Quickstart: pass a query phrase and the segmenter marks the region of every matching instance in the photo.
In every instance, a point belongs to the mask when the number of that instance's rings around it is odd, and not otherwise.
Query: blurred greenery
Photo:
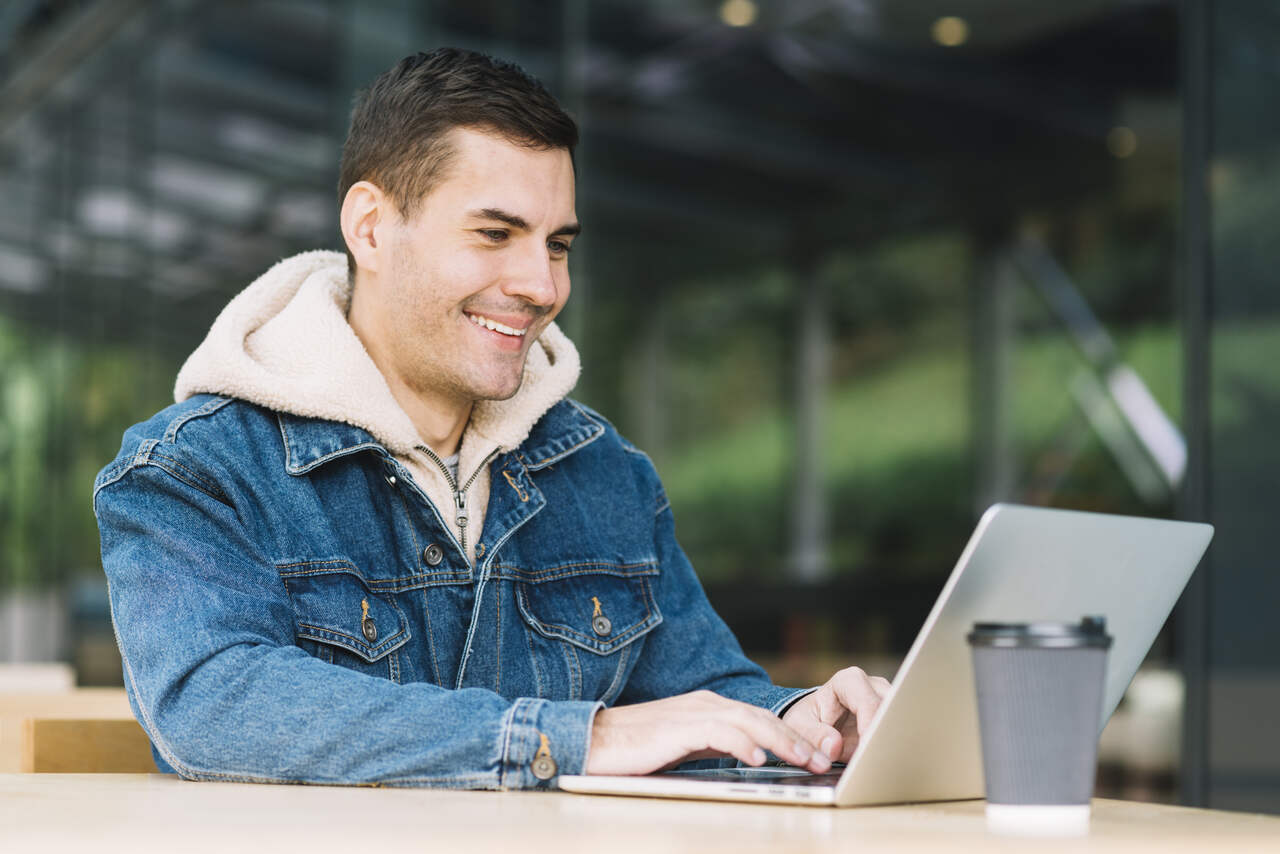
[[[838,574],[888,564],[905,573],[936,573],[948,568],[973,521],[968,361],[964,350],[940,335],[916,338],[900,356],[834,384],[827,398],[824,458],[831,509],[832,564]],[[717,580],[774,575],[783,564],[789,471],[789,412],[776,405],[755,418],[677,449],[660,468],[678,520],[681,540],[704,579]],[[1053,445],[1055,434],[1084,425],[1068,390],[1068,381],[1084,362],[1062,334],[1042,333],[1020,337],[1013,353],[1009,412],[1021,486],[1037,456]],[[1146,513],[1097,439],[1088,433],[1049,504]],[[1176,331],[1166,325],[1138,327],[1117,336],[1119,353],[1146,382],[1154,397],[1176,422],[1180,412],[1180,347]],[[1259,348],[1280,352],[1280,328],[1257,329]]]
[[[92,484],[98,470],[118,452],[121,434],[127,426],[166,404],[172,372],[146,370],[148,358],[144,350],[124,344],[97,348],[66,336],[50,336],[37,328],[23,327],[0,315],[0,473],[0,587],[56,584],[78,571],[99,571],[99,541],[91,504]],[[144,376],[157,376],[156,388],[145,388]]]

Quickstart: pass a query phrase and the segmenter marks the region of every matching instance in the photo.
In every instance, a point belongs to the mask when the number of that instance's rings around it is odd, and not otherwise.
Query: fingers
[[[723,703],[729,704],[729,714],[724,720],[714,722],[718,726],[728,724],[744,733],[759,747],[772,752],[781,759],[789,763],[819,773],[829,770],[831,763],[830,758],[815,746],[813,742],[771,713],[763,709],[734,701],[717,698]],[[760,764],[758,761],[747,764]]]
[[[746,765],[762,765],[767,750],[788,763],[822,774],[830,769],[833,758],[848,761],[890,686],[886,680],[868,676],[856,667],[838,672],[828,683],[791,707],[783,720],[763,709],[702,691],[641,704],[604,709],[596,715],[587,762],[587,773],[645,773],[694,758],[716,755],[730,755]]]
[[[717,753],[732,756],[744,764],[752,766],[762,765],[767,759],[765,752],[752,737],[741,729],[713,724],[706,740],[709,748]]]
[[[858,736],[864,735],[889,688],[889,683],[881,677],[869,677],[860,668],[852,667],[838,672],[824,687],[831,688],[839,703],[856,717]]]
[[[793,705],[783,719],[831,758],[846,762],[850,760],[863,734],[869,726],[880,704],[892,688],[889,681],[881,677],[869,677],[860,668],[852,667],[838,672],[825,684]]]
[[[730,710],[730,718],[711,715],[706,747],[733,756],[746,764],[757,765],[764,761],[757,749],[769,750],[786,762],[820,773],[830,770],[831,759],[849,760],[891,687],[889,681],[881,677],[870,677],[858,667],[851,667],[836,673],[827,683],[789,710],[785,722],[764,710],[713,695],[702,699]],[[736,729],[736,733],[720,729],[727,723]]]
[[[791,727],[769,711],[703,691],[645,703],[602,709],[595,718],[585,770],[592,774],[639,774],[707,755],[729,755],[748,765],[761,765],[766,759],[765,751],[770,751],[786,762],[820,773],[830,770],[831,760]]]
[[[816,718],[804,718],[794,717],[788,720],[789,725],[809,744],[816,745],[821,754],[829,760],[839,760],[844,741],[840,731]]]
[[[843,703],[833,684],[836,680],[835,676],[813,694],[814,706],[818,720],[834,728],[839,728],[844,722],[851,710]]]

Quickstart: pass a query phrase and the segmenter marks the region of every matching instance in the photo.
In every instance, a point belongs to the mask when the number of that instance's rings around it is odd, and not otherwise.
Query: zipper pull
[[[465,529],[468,521],[468,516],[466,506],[466,492],[459,490],[454,493],[455,501],[457,509],[456,518],[456,522],[460,529]]]
[[[456,516],[456,523],[459,529],[460,536],[459,543],[465,556],[467,553],[467,541],[466,530],[468,519],[466,504],[466,492],[463,490],[457,490],[454,494],[457,511]]]

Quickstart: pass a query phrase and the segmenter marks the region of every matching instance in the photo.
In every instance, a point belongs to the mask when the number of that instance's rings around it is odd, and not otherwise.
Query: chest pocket
[[[515,582],[515,592],[520,612],[531,633],[530,644],[541,678],[553,697],[557,694],[573,699],[598,699],[609,703],[620,693],[642,645],[639,641],[663,619],[652,597],[651,578],[659,572],[655,563],[624,566],[606,565],[582,567],[567,573],[560,569],[549,569]]]
[[[398,604],[389,596],[372,593],[356,567],[346,561],[325,561],[309,564],[293,564],[278,570],[289,594],[295,613],[295,632],[299,646],[312,655],[328,662],[399,682],[397,663],[394,653],[410,639],[408,619]]]

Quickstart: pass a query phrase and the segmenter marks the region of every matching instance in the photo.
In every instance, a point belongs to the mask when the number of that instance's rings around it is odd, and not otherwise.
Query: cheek
[[[459,312],[461,303],[469,296],[482,289],[488,272],[484,261],[471,253],[455,251],[441,254],[440,258],[404,265],[398,272],[397,285],[390,309],[401,314],[392,320],[402,323],[447,323],[449,315]]]
[[[490,287],[494,282],[501,281],[503,274],[500,258],[497,253],[473,252],[457,252],[444,259],[436,268],[434,280],[435,294],[439,301],[458,303]]]
[[[556,314],[564,307],[568,300],[571,293],[571,280],[567,268],[560,274],[556,278],[557,301],[555,307]]]

